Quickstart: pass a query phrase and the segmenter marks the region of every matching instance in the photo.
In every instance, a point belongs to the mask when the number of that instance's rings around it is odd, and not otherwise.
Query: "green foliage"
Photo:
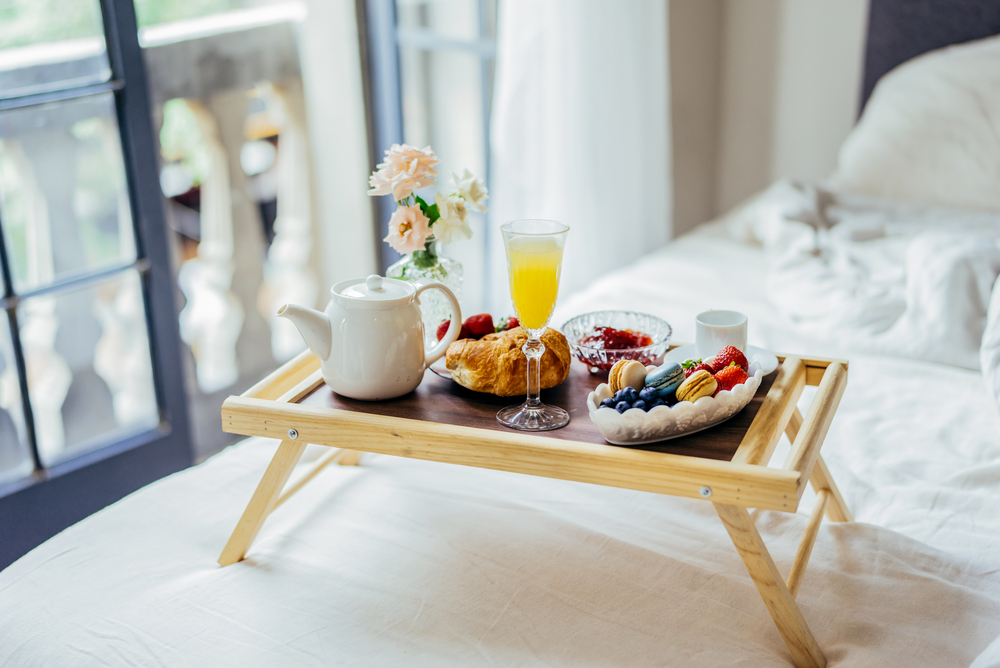
[[[428,269],[437,265],[438,261],[436,254],[429,250],[422,250],[420,251],[414,251],[412,254],[413,263],[417,268],[424,269]]]
[[[414,194],[415,201],[418,203],[423,213],[428,219],[431,224],[440,218],[438,204],[428,205],[427,202],[420,197]]]
[[[426,270],[439,265],[438,257],[435,251],[433,241],[426,241],[424,250],[414,251],[411,255],[414,266],[420,269]],[[417,199],[423,208],[426,204],[418,197]]]
[[[188,170],[195,185],[202,184],[208,175],[211,165],[211,155],[203,140],[194,115],[183,99],[172,99],[164,104],[164,120],[160,135],[161,150],[165,160],[169,162],[179,161]]]
[[[42,43],[99,36],[103,34],[100,8],[97,0],[0,0],[0,49],[19,47]]]
[[[98,0],[0,0],[0,49],[99,36],[103,35],[103,24]],[[194,18],[227,11],[266,4],[272,4],[277,0],[134,0],[138,24],[141,27],[174,21]]]
[[[251,0],[134,0],[138,24],[140,27],[180,20],[189,19],[251,6],[270,3]]]

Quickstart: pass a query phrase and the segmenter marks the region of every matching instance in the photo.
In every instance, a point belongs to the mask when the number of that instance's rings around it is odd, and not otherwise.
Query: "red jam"
[[[646,347],[653,343],[652,338],[644,333],[627,329],[619,330],[609,327],[599,327],[594,328],[593,333],[581,339],[578,344],[592,348],[607,350],[619,350]]]

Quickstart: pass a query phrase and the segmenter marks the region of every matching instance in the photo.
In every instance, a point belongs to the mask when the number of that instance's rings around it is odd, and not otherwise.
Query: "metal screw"
[[[287,433],[289,439],[290,439],[294,440],[298,438],[298,433],[296,429],[292,428],[290,428]],[[708,488],[704,488],[702,489],[706,489]],[[709,490],[709,494],[711,493]]]
[[[702,486],[699,491],[699,494],[704,498],[708,498],[712,496],[712,491],[710,487],[706,486]]]

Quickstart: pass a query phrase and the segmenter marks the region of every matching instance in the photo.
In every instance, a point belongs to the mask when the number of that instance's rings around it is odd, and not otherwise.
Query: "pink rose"
[[[367,193],[373,196],[391,194],[396,202],[409,197],[414,190],[430,186],[434,184],[437,173],[434,168],[440,161],[429,146],[424,149],[418,149],[408,145],[396,145],[385,152],[385,161],[377,166],[378,170],[371,175],[370,182],[371,190]]]
[[[384,240],[394,249],[403,254],[408,254],[423,249],[427,238],[431,233],[429,220],[422,212],[418,206],[404,206],[398,208],[389,221],[389,233]]]

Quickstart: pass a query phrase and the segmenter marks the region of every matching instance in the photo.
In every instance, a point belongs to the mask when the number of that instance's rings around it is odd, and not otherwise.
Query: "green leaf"
[[[417,268],[424,269],[428,269],[438,264],[437,256],[425,250],[420,250],[412,252],[413,263]]]
[[[420,197],[416,195],[413,196],[424,214],[429,220],[432,223],[441,218],[437,204],[430,205]]]

